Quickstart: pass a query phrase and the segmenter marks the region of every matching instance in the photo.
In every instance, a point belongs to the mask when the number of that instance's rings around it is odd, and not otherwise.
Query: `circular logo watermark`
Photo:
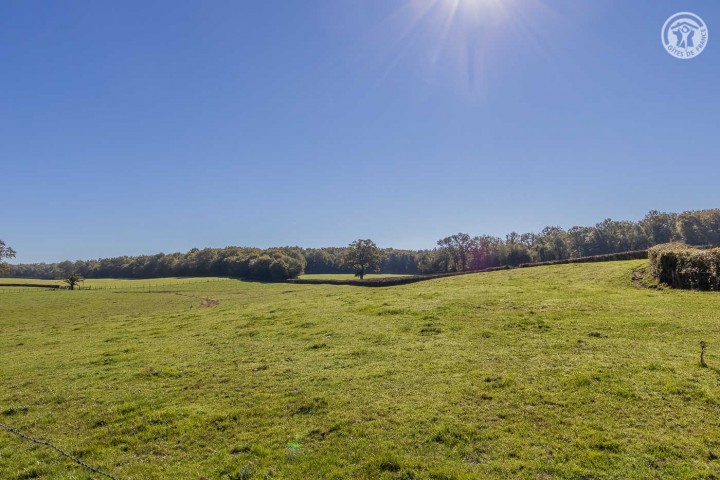
[[[671,55],[680,59],[690,59],[696,57],[706,48],[708,40],[708,29],[705,23],[698,15],[688,12],[679,12],[668,18],[661,31],[661,39],[666,51]]]

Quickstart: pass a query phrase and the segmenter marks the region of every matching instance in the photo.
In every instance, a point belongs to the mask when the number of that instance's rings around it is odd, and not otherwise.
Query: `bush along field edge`
[[[667,243],[650,248],[648,252],[650,274],[660,283],[674,288],[710,291],[720,291],[720,248],[702,248],[694,247],[681,243]]]

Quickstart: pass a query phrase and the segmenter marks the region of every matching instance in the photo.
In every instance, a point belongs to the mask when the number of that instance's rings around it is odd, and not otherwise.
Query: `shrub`
[[[671,243],[655,246],[649,250],[649,267],[653,276],[660,282],[676,288],[719,291],[720,287],[720,248],[702,249],[694,248],[682,243]]]

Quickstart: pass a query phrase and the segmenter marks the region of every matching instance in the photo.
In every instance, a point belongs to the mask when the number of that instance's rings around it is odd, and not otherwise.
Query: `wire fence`
[[[89,465],[77,457],[72,455],[48,441],[41,440],[30,436],[22,432],[11,426],[1,423],[0,424],[0,428],[4,429],[9,432],[21,438],[36,444],[50,447],[60,454],[81,466],[97,474],[113,480],[119,480],[118,478]]]

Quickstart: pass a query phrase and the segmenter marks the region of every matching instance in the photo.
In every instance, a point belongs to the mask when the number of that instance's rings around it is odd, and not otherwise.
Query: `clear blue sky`
[[[18,0],[0,2],[0,197],[3,207],[0,237],[18,251],[18,263],[177,251],[209,246],[335,246],[370,237],[383,247],[430,248],[440,237],[460,231],[501,235],[511,231],[535,231],[547,225],[588,225],[607,218],[636,220],[650,209],[674,211],[720,207],[720,93],[720,3],[713,1],[458,0],[427,0],[82,2]],[[659,31],[668,16],[682,10],[696,12],[709,24],[708,48],[694,60],[677,60],[663,51]]]

